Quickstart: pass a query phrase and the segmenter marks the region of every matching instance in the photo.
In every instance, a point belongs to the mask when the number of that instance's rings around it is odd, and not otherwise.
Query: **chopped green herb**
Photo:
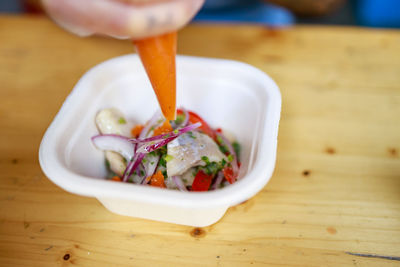
[[[163,172],[162,170],[162,173],[164,177],[168,177],[167,172],[165,169]]]
[[[160,165],[164,167],[166,167],[166,161],[164,157],[161,157],[159,162],[159,166]]]
[[[118,121],[119,124],[126,124],[127,123],[125,119],[122,117],[120,117]]]
[[[217,136],[217,139],[218,143],[222,144],[223,143],[223,139],[219,136]]]
[[[176,128],[173,132],[174,134],[178,134],[179,132],[178,128],[177,130]]]
[[[227,163],[225,159],[223,158],[221,162],[221,166],[224,167],[226,164]]]
[[[232,162],[234,158],[232,154],[228,155],[227,159],[228,159],[229,162]]]
[[[209,175],[215,175],[220,169],[220,167],[218,163],[216,162],[212,162],[208,164],[203,168],[203,169],[206,174]]]
[[[144,163],[148,162],[147,161],[147,159],[145,158],[141,161]]]
[[[240,156],[241,148],[240,144],[238,142],[234,141],[232,144],[234,150],[239,161]]]
[[[224,168],[227,163],[225,159],[223,159],[219,162],[210,162],[208,158],[203,156],[202,159],[206,164],[205,166],[199,166],[195,171],[193,174],[194,177],[197,173],[199,168],[200,169],[202,170],[208,175],[215,175]]]
[[[229,153],[229,150],[223,145],[219,145],[219,148],[222,153],[225,154]]]
[[[144,176],[145,174],[143,170],[140,170],[140,176]]]
[[[196,136],[194,136],[193,132],[190,131],[186,133],[191,137],[191,138],[196,139]]]
[[[206,156],[202,156],[201,159],[207,164],[211,163],[210,162],[208,157]]]
[[[157,150],[159,154],[157,155],[161,155],[161,156],[165,154],[167,154],[167,145],[165,145],[161,147],[156,150],[156,152]]]
[[[150,163],[151,165],[155,165],[153,164],[156,162],[152,161]]]
[[[182,114],[178,114],[180,115],[177,115],[175,122],[177,125],[182,124],[180,123],[184,123],[183,122],[185,118],[186,117]]]
[[[185,183],[187,183],[187,179],[182,178],[184,179],[181,180]]]
[[[169,133],[164,136],[163,135],[163,139],[166,139],[170,137],[170,134]]]
[[[155,151],[153,151],[149,153],[147,154],[151,156],[156,156],[157,154],[157,152]]]
[[[173,156],[167,154],[165,157],[165,161],[168,162],[173,159]]]

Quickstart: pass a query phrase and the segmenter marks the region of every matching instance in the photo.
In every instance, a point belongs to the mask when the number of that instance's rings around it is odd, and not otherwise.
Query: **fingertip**
[[[204,3],[204,0],[174,0],[172,1],[166,2],[153,6],[146,6],[139,8],[132,13],[127,25],[127,34],[131,36],[134,39],[139,39],[157,35],[178,30],[187,24],[201,8]]]

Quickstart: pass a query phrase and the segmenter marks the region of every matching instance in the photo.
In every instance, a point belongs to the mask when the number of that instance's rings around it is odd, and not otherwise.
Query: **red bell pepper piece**
[[[210,126],[197,114],[191,111],[188,111],[189,117],[189,122],[193,124],[199,122],[202,124],[198,129],[199,129],[209,136],[215,140],[216,137],[214,132]],[[179,109],[177,111],[178,114],[183,114],[183,111]]]
[[[231,184],[233,184],[236,180],[233,173],[233,169],[230,167],[226,167],[223,169],[223,173],[224,175],[226,180]]]
[[[199,170],[194,179],[192,186],[191,191],[208,191],[209,188],[211,184],[213,176],[205,174],[202,170]]]

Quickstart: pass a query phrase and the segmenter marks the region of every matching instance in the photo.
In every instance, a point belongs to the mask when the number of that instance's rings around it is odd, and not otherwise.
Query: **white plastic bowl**
[[[130,119],[144,124],[159,107],[139,58],[135,55],[127,55],[106,61],[93,68],[82,77],[66,100],[45,134],[40,147],[39,156],[40,164],[47,177],[60,187],[70,192],[81,195],[95,197],[111,212],[123,215],[194,226],[206,226],[214,223],[220,219],[229,207],[245,201],[262,189],[269,180],[274,169],[276,157],[278,127],[281,107],[281,97],[277,85],[263,72],[247,64],[226,60],[181,56],[177,56],[177,105],[195,111],[214,127],[221,127],[234,133],[242,146],[240,180],[234,184],[220,190],[204,192],[183,192],[133,184],[112,182],[105,180],[104,154],[93,146],[90,137],[98,133],[94,121],[96,113],[103,108],[114,107],[119,109]]]

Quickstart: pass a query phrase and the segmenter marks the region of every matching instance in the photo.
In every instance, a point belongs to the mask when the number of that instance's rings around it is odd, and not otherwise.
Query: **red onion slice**
[[[182,125],[182,127],[188,126],[187,125],[189,121],[189,115],[188,111],[184,108],[179,108],[181,109],[183,113],[185,118],[184,119],[184,120],[181,125]]]
[[[167,144],[172,141],[180,135],[187,132],[197,128],[202,125],[199,121],[198,123],[190,125],[184,128],[179,130],[177,134],[173,132],[166,134],[163,138],[159,139],[159,142],[151,141],[153,142],[147,142],[150,144],[145,144],[139,147],[137,150],[138,153],[149,153]],[[171,136],[166,138],[165,137],[169,135]]]
[[[188,191],[182,180],[179,176],[172,176],[172,178],[175,183],[181,192],[182,191]]]
[[[156,111],[149,121],[146,123],[139,136],[139,139],[142,139],[147,137],[150,133],[152,128],[154,128],[165,120],[162,116],[160,112],[161,111]]]
[[[120,154],[128,161],[130,161],[134,155],[135,151],[135,145],[130,142],[128,138],[123,136],[111,134],[108,134],[104,135],[97,135],[91,138],[95,146],[100,149],[106,151],[112,151],[116,152]]]
[[[170,137],[176,137],[182,134],[195,129],[201,126],[201,124],[202,123],[198,122],[197,123],[189,125],[180,129],[177,129],[171,132],[155,136],[142,139],[142,138],[133,139],[129,139],[130,142],[135,143],[146,143],[156,141],[160,141],[168,139]]]
[[[133,160],[129,162],[129,163],[123,175],[122,181],[125,182],[127,182],[128,179],[137,168],[142,161],[145,155],[144,153],[136,153]]]
[[[135,154],[139,156],[134,160],[130,161],[123,175],[123,181],[126,182],[130,176],[132,174],[142,161],[145,155],[144,153],[138,153],[137,151],[141,148],[141,144],[140,143],[130,142],[133,146]],[[139,139],[141,139],[145,138],[150,134],[151,130],[164,121],[160,111],[156,111],[149,121],[147,122],[139,135]],[[145,176],[144,178],[144,179],[148,176]]]
[[[171,121],[171,126],[172,124],[173,129],[175,129],[179,127],[185,127],[188,123],[189,119],[189,115],[187,110],[182,107],[179,108],[183,113],[184,118],[182,122],[178,124],[174,121]]]
[[[145,167],[143,163],[143,161],[142,161],[137,168],[136,172],[139,177],[143,179],[145,176],[146,178],[146,171]]]
[[[141,184],[147,184],[150,179],[148,179],[146,178],[153,176],[158,165],[159,159],[160,161],[160,156],[158,155],[155,156],[151,156],[146,158],[147,162],[145,163],[143,163],[145,171],[145,176],[142,181]],[[153,164],[150,163],[153,162]]]
[[[152,143],[151,141],[150,144],[146,144],[139,147],[137,151],[139,152],[137,153],[149,153],[158,149],[166,145],[170,142],[174,140],[174,139],[178,137],[179,136],[173,136],[166,139],[162,139],[161,141]]]
[[[224,178],[223,172],[221,171],[219,171],[216,178],[215,179],[214,183],[211,188],[213,190],[218,189],[220,185]]]

